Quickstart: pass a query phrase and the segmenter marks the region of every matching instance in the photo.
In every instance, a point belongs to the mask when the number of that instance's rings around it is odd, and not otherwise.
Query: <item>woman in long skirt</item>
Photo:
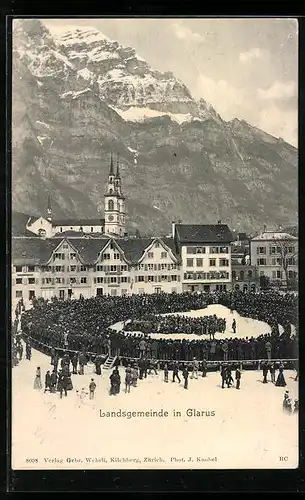
[[[42,390],[41,374],[40,367],[37,367],[35,380],[34,381],[34,389]]]
[[[283,368],[281,365],[279,368],[279,373],[276,381],[275,386],[284,387],[287,385],[283,374]]]

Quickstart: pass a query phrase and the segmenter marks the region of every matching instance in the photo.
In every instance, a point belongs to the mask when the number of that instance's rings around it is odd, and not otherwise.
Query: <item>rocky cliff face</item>
[[[73,30],[56,39],[38,20],[14,20],[13,59],[13,155],[13,209],[27,213],[45,213],[47,194],[51,194],[53,209],[57,217],[70,216],[90,217],[103,212],[104,206],[103,194],[108,171],[111,151],[119,154],[124,188],[127,200],[129,230],[139,228],[142,233],[169,233],[171,220],[198,223],[213,223],[219,219],[238,230],[253,230],[265,224],[289,224],[297,221],[297,152],[295,148],[240,120],[224,121],[204,99],[197,101],[192,97],[187,87],[170,73],[161,73],[152,69],[132,48],[122,46],[94,29]]]

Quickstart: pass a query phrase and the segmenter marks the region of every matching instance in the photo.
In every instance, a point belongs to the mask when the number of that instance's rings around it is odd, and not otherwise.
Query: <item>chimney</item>
[[[175,236],[175,223],[176,225],[175,221],[172,221],[172,238],[176,237]]]
[[[267,230],[267,225],[265,224],[263,228],[263,232],[266,232]]]

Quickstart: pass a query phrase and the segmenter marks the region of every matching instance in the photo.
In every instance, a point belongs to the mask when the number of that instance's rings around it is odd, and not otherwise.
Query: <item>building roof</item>
[[[226,224],[206,225],[188,225],[178,224],[174,227],[176,228],[176,232],[181,243],[230,243],[234,239],[231,232]]]
[[[298,238],[287,233],[288,232],[272,231],[265,231],[254,237],[251,241],[262,241],[262,240],[266,241],[281,240],[288,240],[292,241],[294,240],[298,240]]]
[[[53,227],[64,226],[71,226],[69,227],[78,226],[89,226],[100,225],[104,225],[106,219],[102,218],[94,218],[92,219],[56,219],[52,220],[52,225]]]
[[[13,238],[12,245],[12,261],[14,265],[31,264],[46,264],[49,260],[52,253],[61,243],[60,238],[43,239],[39,238]],[[95,263],[101,251],[107,244],[112,239],[108,237],[100,238],[92,238],[81,237],[77,238],[62,238],[62,241],[67,241],[78,253],[84,264],[91,265]],[[126,259],[130,262],[135,263],[141,258],[146,248],[153,242],[154,238],[122,238],[113,240],[122,250]],[[176,257],[174,241],[172,238],[160,238],[172,251]]]

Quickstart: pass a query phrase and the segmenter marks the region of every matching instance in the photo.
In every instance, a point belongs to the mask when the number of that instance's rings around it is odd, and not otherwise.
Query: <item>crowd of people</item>
[[[104,296],[87,299],[64,301],[46,301],[42,299],[36,300],[32,309],[25,311],[21,317],[21,327],[24,337],[37,347],[38,343],[56,349],[58,353],[63,352],[85,353],[100,357],[101,364],[108,355],[130,358],[138,358],[143,357],[162,360],[177,360],[188,361],[192,359],[214,361],[269,359],[296,359],[298,355],[297,312],[297,298],[292,294],[281,295],[275,292],[254,294],[234,291],[199,295],[189,293],[171,294],[136,295],[124,297],[114,297]],[[195,340],[180,339],[176,340],[166,338],[156,339],[148,337],[151,328],[146,328],[145,333],[137,334],[126,331],[130,326],[129,319],[132,325],[144,318],[146,322],[148,310],[152,321],[161,314],[205,308],[211,303],[218,303],[236,311],[241,315],[263,321],[271,326],[271,334],[263,332],[256,338],[249,336],[237,339],[234,335],[237,325],[232,323],[232,334],[220,340],[199,338]],[[182,321],[182,326],[198,324],[193,322],[194,318],[170,315],[165,317],[165,325],[172,324],[174,330],[176,322]],[[197,319],[201,329],[210,321],[205,317]],[[121,329],[117,332],[110,327],[119,322],[123,322]],[[296,335],[291,335],[291,324],[295,325]],[[222,320],[212,315],[214,325]],[[280,336],[279,325],[283,327],[284,331]]]
[[[158,315],[148,314],[138,320],[133,320],[124,324],[124,331],[135,331],[139,330],[145,334],[156,333],[166,334],[179,333],[203,335],[209,335],[210,339],[215,337],[215,332],[224,333],[226,329],[226,320],[223,318],[218,318],[215,314],[196,318],[183,315],[170,315],[164,316]]]

